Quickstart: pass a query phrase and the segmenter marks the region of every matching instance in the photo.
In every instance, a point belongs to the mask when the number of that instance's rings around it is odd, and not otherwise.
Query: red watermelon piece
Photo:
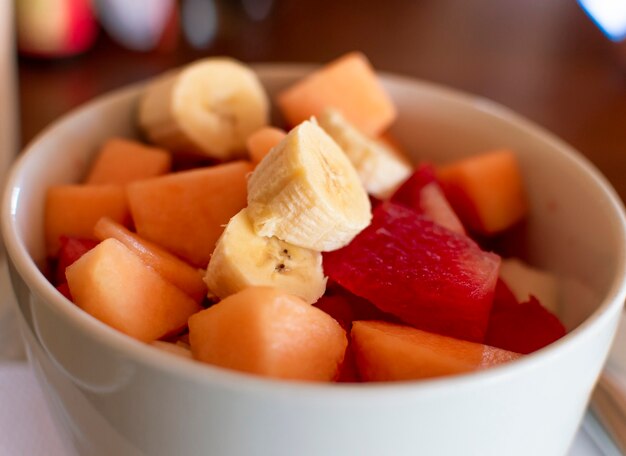
[[[435,223],[425,216],[401,205],[385,201],[374,210],[372,223],[365,229],[346,247],[324,254],[324,269],[327,276],[355,295],[365,298],[381,310],[395,316],[406,323],[420,329],[471,341],[483,342],[486,332],[499,270],[500,256],[480,250],[477,244],[467,236],[451,231]]]
[[[415,171],[391,197],[391,201],[411,208],[429,217],[435,222],[451,230],[465,235],[465,230],[462,224],[446,198],[436,176],[436,171],[433,165],[426,163],[420,165]]]
[[[345,352],[343,361],[339,368],[337,377],[336,381],[342,383],[360,382],[361,380],[359,374],[354,351],[351,341],[349,339],[348,344]]]
[[[507,284],[499,277],[496,285],[494,299],[492,309],[492,313],[502,310],[507,310],[511,308],[517,307],[519,304],[516,297]]]
[[[73,301],[69,287],[67,283],[67,281],[56,286],[56,289],[69,300]]]
[[[59,240],[61,245],[58,256],[58,261],[55,273],[55,284],[59,285],[66,282],[65,273],[65,269],[98,244],[100,242],[89,239],[85,239],[66,236],[61,236]]]
[[[531,353],[544,347],[557,340],[566,334],[566,329],[557,317],[542,306],[540,302],[532,295],[528,301],[515,305],[494,305],[494,310],[490,319],[488,330],[486,336],[486,343],[499,348],[523,354]]]
[[[398,318],[382,311],[366,299],[358,296],[350,292],[336,283],[329,283],[326,292],[314,305],[327,313],[337,320],[344,329],[349,332],[353,321],[358,320],[379,320],[391,322],[398,322]]]
[[[429,163],[422,163],[417,167],[413,173],[395,192],[391,197],[391,201],[400,204],[420,210],[421,208],[421,190],[427,185],[433,183],[437,183],[436,171],[433,165]]]
[[[335,319],[341,326],[344,330],[349,331],[351,326],[352,321],[354,321],[354,313],[349,302],[344,296],[338,295],[323,295],[314,305],[314,306],[325,312]]]

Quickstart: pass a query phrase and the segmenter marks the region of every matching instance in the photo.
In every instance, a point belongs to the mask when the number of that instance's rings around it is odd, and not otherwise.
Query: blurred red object
[[[97,36],[98,28],[91,0],[16,0],[16,25],[18,40],[18,48],[20,53],[32,56],[49,58],[64,57],[80,54],[90,48]]]

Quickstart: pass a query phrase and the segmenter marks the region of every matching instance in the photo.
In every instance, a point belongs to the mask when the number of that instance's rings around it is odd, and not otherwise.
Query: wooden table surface
[[[511,108],[553,132],[587,156],[607,177],[626,202],[626,51],[605,38],[573,0],[530,1],[510,0],[390,0],[380,1],[276,0],[268,17],[262,20],[252,20],[235,0],[218,2],[219,25],[216,37],[205,50],[193,50],[182,36],[172,52],[139,53],[123,49],[102,32],[94,48],[82,56],[60,61],[20,60],[19,69],[22,144],[26,143],[45,126],[63,113],[101,93],[154,75],[168,68],[208,55],[229,55],[247,62],[281,61],[296,62],[326,62],[349,50],[362,50],[378,69],[430,80],[489,98]]]

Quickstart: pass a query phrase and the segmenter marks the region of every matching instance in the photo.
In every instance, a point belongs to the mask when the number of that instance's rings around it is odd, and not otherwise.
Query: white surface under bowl
[[[596,379],[608,353],[626,293],[626,224],[620,200],[598,172],[565,144],[507,110],[485,101],[429,84],[396,76],[382,75],[384,83],[401,113],[393,131],[416,159],[443,161],[506,145],[518,154],[529,192],[531,211],[524,240],[530,262],[558,274],[562,282],[560,314],[572,332],[552,345],[516,362],[474,374],[429,381],[380,384],[328,385],[274,381],[231,372],[168,355],[133,340],[91,318],[57,293],[37,268],[45,263],[42,210],[45,191],[50,185],[79,180],[100,143],[112,135],[135,136],[134,114],[139,88],[129,88],[98,99],[55,123],[35,140],[13,168],[2,204],[2,230],[11,260],[12,276],[19,302],[21,322],[29,358],[67,441],[82,455],[290,455],[521,455],[565,455],[578,427]],[[305,74],[305,67],[268,65],[256,67],[270,94]]]

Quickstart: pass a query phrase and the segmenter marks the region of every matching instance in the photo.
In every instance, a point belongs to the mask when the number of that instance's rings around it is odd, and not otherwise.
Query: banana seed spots
[[[274,267],[274,272],[286,274],[292,271],[294,263],[290,250],[286,247],[284,243],[273,236],[268,242],[267,259],[273,263]]]
[[[288,264],[292,258],[291,257],[287,248],[283,248],[280,253],[280,260],[283,260],[275,267],[275,271],[279,273],[286,273],[288,272],[292,269],[288,267]]]

